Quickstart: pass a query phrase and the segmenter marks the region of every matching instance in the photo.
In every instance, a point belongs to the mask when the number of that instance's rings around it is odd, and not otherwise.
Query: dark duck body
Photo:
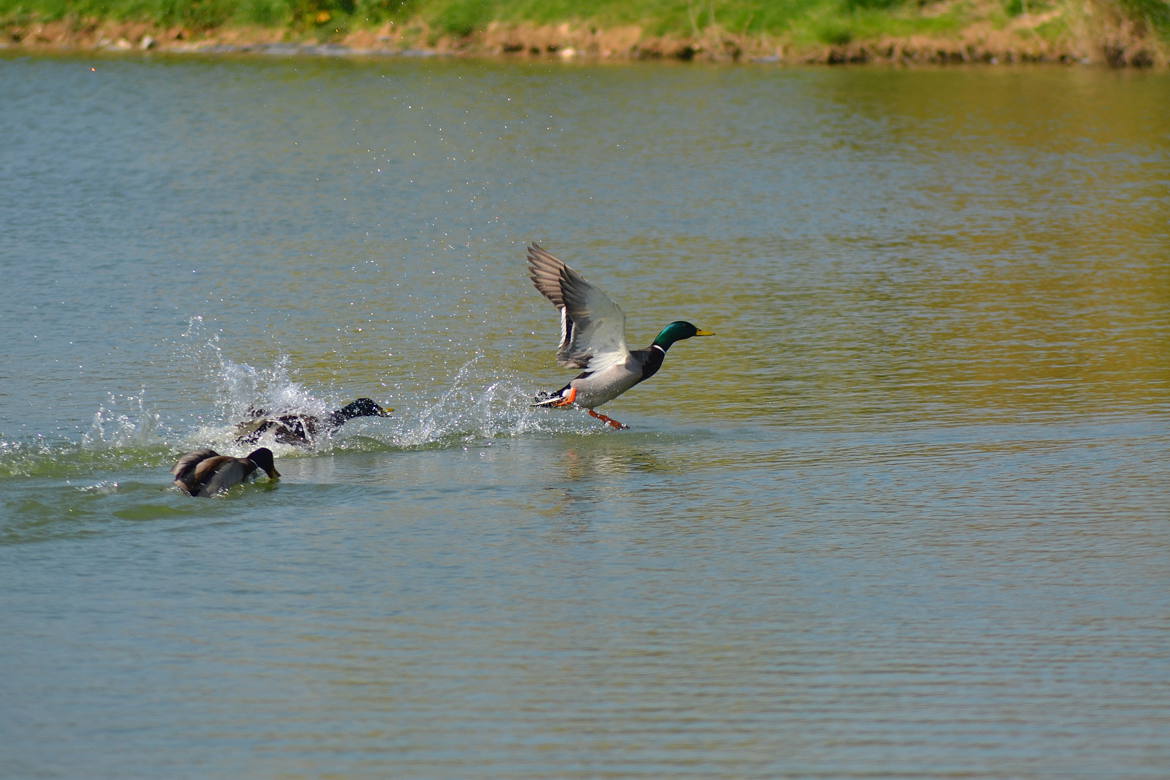
[[[174,486],[187,495],[199,497],[209,497],[229,489],[248,480],[258,470],[263,470],[271,480],[279,479],[280,475],[275,466],[272,452],[266,448],[259,448],[244,458],[220,455],[215,450],[205,449],[192,452],[181,457],[173,468]]]
[[[531,279],[536,289],[552,302],[561,313],[561,339],[557,352],[558,365],[585,370],[558,391],[540,394],[536,399],[537,406],[575,406],[587,409],[591,415],[618,429],[626,426],[593,410],[654,375],[661,367],[667,351],[675,342],[693,337],[715,335],[684,321],[675,321],[664,327],[646,349],[629,350],[624,334],[625,314],[603,291],[588,282],[575,270],[536,244],[531,244],[527,256]]]
[[[332,434],[348,420],[364,416],[387,417],[392,409],[385,409],[369,398],[360,398],[343,407],[333,411],[325,417],[301,414],[288,414],[269,417],[266,410],[253,410],[253,419],[240,423],[237,427],[237,443],[255,443],[266,434],[271,433],[277,443],[310,447],[318,436]]]

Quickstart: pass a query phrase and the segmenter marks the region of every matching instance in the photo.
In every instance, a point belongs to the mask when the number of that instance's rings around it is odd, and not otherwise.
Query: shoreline
[[[417,27],[407,29],[391,24],[339,33],[322,40],[310,35],[295,36],[287,29],[232,27],[195,31],[180,27],[164,28],[144,22],[40,22],[1,25],[0,53],[61,54],[157,52],[175,54],[346,57],[450,57],[598,62],[664,61],[793,65],[885,64],[890,65],[1031,64],[1096,65],[1120,68],[1167,68],[1165,48],[1156,41],[1123,28],[1076,42],[1051,42],[1029,35],[1028,19],[1014,29],[997,31],[976,23],[952,38],[915,36],[843,43],[796,46],[783,40],[709,30],[695,36],[647,36],[637,27],[601,30],[560,25],[549,26],[489,24],[486,29],[462,38],[439,36],[423,46],[431,37]]]

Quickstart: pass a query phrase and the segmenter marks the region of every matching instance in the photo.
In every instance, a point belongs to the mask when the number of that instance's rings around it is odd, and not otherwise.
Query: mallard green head
[[[360,398],[331,413],[332,422],[336,425],[340,425],[347,420],[364,416],[387,417],[393,409],[384,408],[369,398]]]
[[[682,321],[674,321],[662,329],[652,343],[664,350],[668,349],[673,343],[679,340],[687,339],[697,336],[710,336],[715,334],[709,331],[699,329],[690,322]]]

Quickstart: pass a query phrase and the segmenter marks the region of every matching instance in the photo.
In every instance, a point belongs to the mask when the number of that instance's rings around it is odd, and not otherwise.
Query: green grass
[[[1121,0],[1120,4],[1124,13],[1131,18],[1142,21],[1148,25],[1166,39],[1170,39],[1170,0]]]
[[[433,36],[470,36],[493,21],[542,25],[568,24],[601,29],[638,25],[646,34],[696,38],[710,31],[746,36],[769,37],[801,44],[846,44],[850,42],[917,35],[945,36],[961,29],[976,11],[976,3],[951,3],[945,13],[926,13],[937,0],[596,0],[586,3],[579,0],[0,0],[0,25],[32,21],[85,20],[139,21],[166,27],[179,26],[202,31],[224,26],[257,26],[328,35],[363,27],[373,28],[388,22],[404,24],[423,21]],[[1144,26],[1170,40],[1170,0],[1095,0]],[[1001,0],[994,7],[1002,19],[1052,8],[1083,8],[1083,0]],[[1054,36],[1066,28],[1058,24],[1043,33]]]
[[[227,24],[278,26],[310,24],[327,14],[330,21],[346,20],[353,24],[375,26],[387,21],[404,22],[418,18],[444,34],[466,35],[483,28],[493,20],[539,24],[575,23],[602,28],[637,24],[654,35],[693,35],[713,27],[737,34],[781,34],[805,22],[811,16],[872,10],[897,11],[907,0],[598,0],[586,4],[575,0],[0,0],[0,19],[32,17],[47,21],[71,18],[91,18],[145,21],[159,24],[211,27]]]
[[[412,9],[432,27],[451,34],[466,35],[494,20],[540,24],[558,24],[563,22],[604,29],[638,24],[650,35],[698,36],[711,28],[736,35],[786,37],[838,44],[861,38],[926,33],[944,33],[958,28],[961,22],[954,13],[931,17],[921,15],[918,0],[639,0],[598,0],[587,5],[569,0],[413,0]]]

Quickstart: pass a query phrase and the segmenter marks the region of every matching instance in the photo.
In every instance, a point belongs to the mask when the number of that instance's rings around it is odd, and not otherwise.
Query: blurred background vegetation
[[[181,27],[197,32],[233,27],[255,27],[284,30],[288,36],[338,39],[354,31],[394,25],[399,33],[413,30],[420,45],[430,45],[440,38],[474,38],[492,25],[570,26],[595,30],[637,27],[642,35],[698,40],[715,35],[779,41],[796,47],[818,45],[841,46],[860,41],[956,36],[975,25],[1053,41],[1078,36],[1103,38],[1102,45],[1128,46],[1125,36],[1155,41],[1164,53],[1170,46],[1170,0],[595,0],[587,3],[576,0],[0,0],[0,24],[7,27],[38,22],[135,21],[167,28]]]

